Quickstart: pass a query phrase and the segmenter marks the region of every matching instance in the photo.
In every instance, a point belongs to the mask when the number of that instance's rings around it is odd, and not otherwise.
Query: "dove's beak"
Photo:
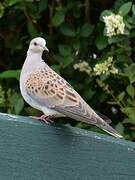
[[[45,45],[44,50],[44,51],[48,51],[49,53],[49,50]]]

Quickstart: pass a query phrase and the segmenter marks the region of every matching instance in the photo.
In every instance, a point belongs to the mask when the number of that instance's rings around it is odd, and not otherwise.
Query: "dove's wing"
[[[48,67],[38,69],[38,70],[30,74],[26,82],[26,90],[28,95],[42,106],[44,106],[57,111],[69,117],[89,123],[95,124],[97,123],[97,119],[92,115],[96,114],[94,112],[85,102],[75,90],[61,77],[51,69],[47,66]]]

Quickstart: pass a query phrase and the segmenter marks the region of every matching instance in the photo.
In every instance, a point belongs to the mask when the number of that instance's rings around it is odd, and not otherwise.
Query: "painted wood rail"
[[[76,128],[52,125],[47,125],[39,121],[26,117],[19,116],[15,116],[7,114],[0,113],[0,180],[135,180],[135,143],[119,139],[114,138],[110,136],[100,134]]]

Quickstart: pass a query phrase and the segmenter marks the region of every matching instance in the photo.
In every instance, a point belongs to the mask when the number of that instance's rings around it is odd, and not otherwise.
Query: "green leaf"
[[[135,119],[134,121],[135,114],[130,115],[127,119],[126,117],[124,120],[124,123],[129,123],[135,125]]]
[[[51,66],[52,69],[59,74],[60,74],[60,65],[55,64]]]
[[[47,7],[48,3],[48,0],[40,0],[39,3],[39,7],[38,5],[39,12],[40,12],[44,11]]]
[[[12,35],[11,39],[8,40],[5,45],[7,49],[8,48],[9,48],[13,50],[13,51],[18,50],[22,50],[23,46],[22,48],[22,42],[20,40],[20,36],[19,38],[17,34],[16,36],[13,37]]]
[[[122,112],[126,114],[128,117],[129,118],[126,118],[124,122],[127,122],[135,125],[135,107],[130,107],[126,106],[128,107],[122,108]]]
[[[37,30],[34,26],[30,21],[28,21],[27,26],[29,34],[33,37],[37,35]]]
[[[135,5],[132,5],[132,12],[134,16],[135,14]]]
[[[105,10],[101,13],[100,18],[100,20],[104,22],[103,17],[106,16],[110,16],[112,13],[113,12],[109,10]]]
[[[108,43],[111,44],[119,42],[120,40],[119,36],[113,36],[108,38]]]
[[[53,17],[52,20],[52,24],[57,27],[58,26],[64,22],[65,16],[65,10],[63,9],[59,9]]]
[[[5,0],[4,3],[5,6],[7,7],[12,6],[19,2],[20,4],[20,0]]]
[[[103,35],[98,35],[95,42],[96,46],[99,50],[101,50],[107,47],[108,43],[107,41],[107,37],[106,37]]]
[[[130,99],[132,98],[127,98],[126,101],[128,102],[126,102],[129,106],[133,106],[134,102],[134,98]]]
[[[0,74],[0,78],[17,78],[15,79],[19,80],[20,74],[20,70],[9,70],[5,71],[1,73]]]
[[[71,50],[70,46],[66,45],[59,45],[58,48],[59,46],[59,51],[62,56],[70,56],[71,54]]]
[[[94,26],[88,23],[86,23],[82,26],[81,31],[81,36],[83,37],[87,37],[91,35],[93,31],[94,27]]]
[[[73,9],[76,4],[74,1],[68,1],[67,6],[66,4],[66,9],[67,11],[72,10],[72,7]]]
[[[130,74],[135,73],[135,63],[132,63],[131,65],[124,69],[124,71],[126,74]]]
[[[16,101],[15,106],[14,104],[15,114],[20,114],[20,113],[22,110],[24,106],[24,99],[23,101],[22,97],[19,97]]]
[[[70,65],[74,60],[71,56],[67,57],[69,56],[66,57],[62,56],[58,54],[58,55],[55,56],[57,61],[58,61],[62,68],[64,68]]]
[[[71,26],[66,24],[62,24],[60,27],[60,31],[62,34],[70,37],[74,37],[76,34],[75,30],[74,30],[72,26],[71,28]]]
[[[131,85],[128,85],[126,89],[128,94],[133,98],[134,98],[135,92],[135,91],[134,87],[130,84]]]
[[[82,128],[84,129],[88,127],[88,124],[87,124],[83,122],[78,122],[80,123],[77,123],[75,127]]]
[[[78,39],[78,41],[74,42],[72,45],[75,50],[79,50],[81,45],[81,43]]]
[[[79,6],[75,8],[73,12],[74,17],[76,18],[80,18],[81,16],[81,8]]]
[[[115,128],[116,130],[117,131],[121,134],[123,134],[124,130],[124,127],[122,123],[120,121],[116,126]]]
[[[72,57],[65,57],[64,59],[63,66],[64,68],[70,65],[74,60]]]
[[[135,63],[132,63],[131,65],[124,69],[124,74],[129,78],[130,82],[131,83],[135,82]]]
[[[126,55],[124,53],[123,49],[121,48],[118,49],[120,50],[116,52],[117,60],[118,62],[123,63],[128,63],[128,59]]]
[[[130,107],[126,106],[128,107],[122,108],[122,111],[128,115],[129,117],[130,114],[134,114],[135,116],[135,108],[134,107]]]
[[[132,73],[129,77],[130,83],[131,83],[135,82],[135,72],[133,75]]]
[[[89,88],[86,87],[86,89],[83,94],[84,99],[88,101],[91,100],[91,99],[95,93],[95,91],[93,91]]]
[[[119,13],[123,16],[127,15],[129,12],[131,8],[132,4],[132,2],[128,2],[124,4],[119,8]]]
[[[122,101],[125,96],[125,92],[124,91],[117,96],[117,97],[119,101]]]
[[[0,1],[0,18],[2,18],[4,14],[4,7],[2,3]]]

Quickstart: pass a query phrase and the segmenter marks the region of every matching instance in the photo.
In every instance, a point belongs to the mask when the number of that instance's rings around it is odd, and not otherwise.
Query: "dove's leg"
[[[30,116],[35,119],[44,121],[46,124],[54,123],[54,122],[51,118],[50,120],[51,117],[50,116],[42,115],[40,117],[36,116]]]
[[[51,119],[51,116],[41,115],[40,120],[41,120],[48,124],[53,123],[55,122]]]

